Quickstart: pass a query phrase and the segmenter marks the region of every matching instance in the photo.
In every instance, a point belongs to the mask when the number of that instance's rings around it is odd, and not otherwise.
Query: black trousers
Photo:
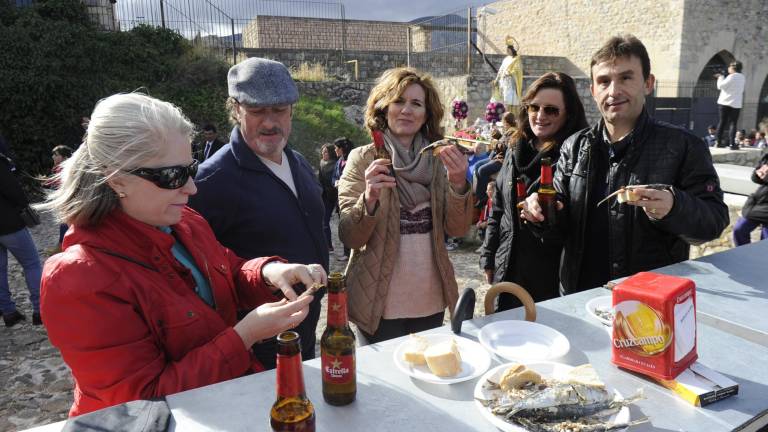
[[[725,147],[729,146],[733,147],[737,147],[735,141],[735,137],[737,126],[737,122],[741,109],[723,105],[718,105],[719,111],[719,122],[716,134],[717,135],[718,147]],[[727,130],[728,135],[728,139],[726,142],[723,138]]]
[[[424,317],[396,319],[381,319],[379,326],[375,333],[371,335],[365,332],[360,331],[370,343],[375,343],[426,330],[438,327],[442,325],[444,317],[444,311],[436,314]]]

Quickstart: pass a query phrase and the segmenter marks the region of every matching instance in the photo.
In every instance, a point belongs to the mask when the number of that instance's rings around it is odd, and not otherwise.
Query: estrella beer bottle
[[[556,221],[557,202],[556,199],[556,191],[553,184],[553,178],[551,162],[551,158],[541,158],[541,171],[539,187],[537,191],[538,195],[538,201],[545,219],[544,223],[550,226],[554,225]]]
[[[315,432],[315,418],[314,407],[306,395],[304,384],[299,334],[293,331],[287,331],[279,334],[277,338],[277,366],[276,370],[277,382],[277,399],[273,405],[270,414],[270,424],[273,431],[278,432]]]
[[[355,336],[348,323],[346,293],[344,276],[338,272],[332,272],[328,278],[328,297],[327,326],[320,340],[323,397],[328,404],[340,406],[349,404],[355,400],[356,394],[356,370],[355,347]]]

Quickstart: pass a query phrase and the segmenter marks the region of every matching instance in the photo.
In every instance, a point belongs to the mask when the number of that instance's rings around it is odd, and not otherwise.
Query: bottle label
[[[355,375],[355,355],[346,355],[338,356],[323,353],[321,356],[321,364],[323,372],[323,381],[334,384],[345,384],[351,381]]]
[[[277,354],[277,366],[276,370],[277,384],[277,397],[295,397],[304,394],[305,390],[303,378],[303,372],[301,358],[300,354],[288,356]]]
[[[328,298],[327,326],[340,327],[346,326],[348,322],[347,309],[347,299],[346,292],[342,292],[340,293],[329,293]]]

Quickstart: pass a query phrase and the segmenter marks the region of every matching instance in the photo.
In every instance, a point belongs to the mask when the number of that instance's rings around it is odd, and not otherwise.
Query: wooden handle
[[[525,309],[525,320],[533,322],[536,320],[536,311],[535,302],[527,291],[521,286],[515,283],[509,282],[501,282],[491,286],[485,296],[484,306],[485,308],[485,316],[494,313],[494,303],[499,294],[503,292],[512,294],[521,301]]]

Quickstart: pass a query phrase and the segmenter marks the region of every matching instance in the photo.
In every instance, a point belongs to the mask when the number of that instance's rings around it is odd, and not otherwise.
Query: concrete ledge
[[[751,166],[745,166],[730,164],[715,163],[714,165],[720,179],[721,187],[725,193],[730,193],[748,196],[757,190],[758,185],[750,180],[754,168]]]
[[[727,164],[746,166],[753,168],[757,165],[765,151],[764,149],[750,148],[742,148],[738,150],[732,150],[728,148],[722,148],[710,147],[710,150],[714,163]]]

